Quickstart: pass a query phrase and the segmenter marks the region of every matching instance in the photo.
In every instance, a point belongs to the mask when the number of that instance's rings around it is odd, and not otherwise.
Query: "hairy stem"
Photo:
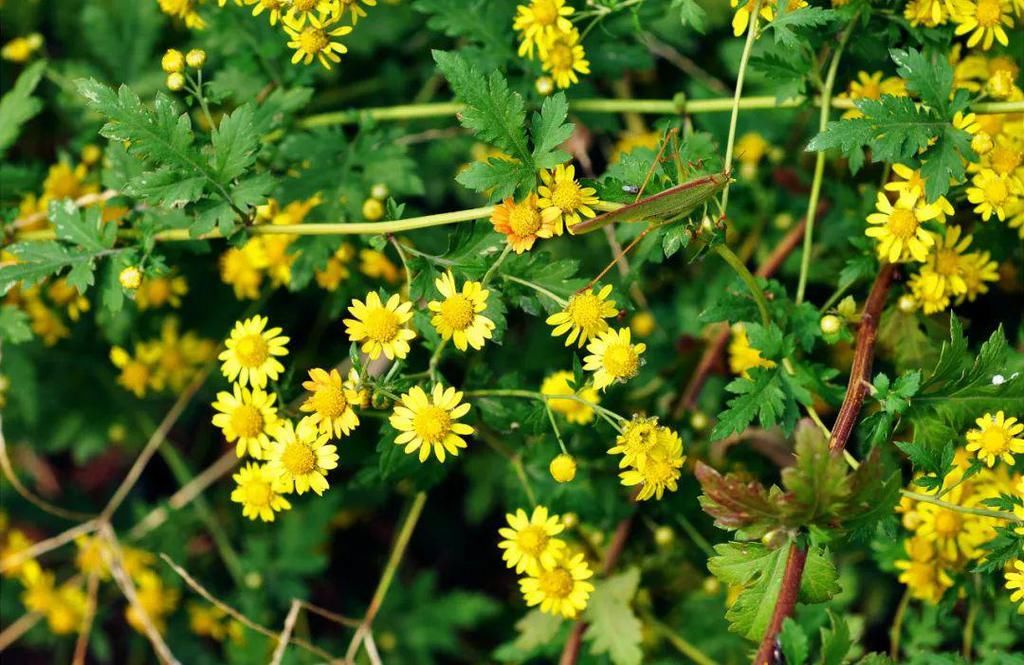
[[[776,638],[785,619],[792,615],[797,601],[803,572],[807,557],[807,549],[799,544],[794,540],[790,545],[780,590],[770,622],[752,665],[775,665],[774,654]]]

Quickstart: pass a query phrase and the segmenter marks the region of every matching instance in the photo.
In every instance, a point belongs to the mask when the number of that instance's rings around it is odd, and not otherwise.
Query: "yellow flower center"
[[[546,549],[549,541],[549,537],[543,527],[535,525],[531,525],[518,532],[516,540],[518,547],[526,553],[535,557],[539,557],[542,552]]]
[[[538,210],[533,207],[526,204],[520,204],[514,206],[509,215],[509,225],[514,235],[522,237],[530,236],[540,229],[542,222],[541,216]]]
[[[126,385],[133,386],[143,387],[148,383],[150,375],[149,369],[142,363],[137,361],[132,361],[125,366],[122,371],[123,375],[123,381]]]
[[[570,180],[566,180],[557,183],[552,192],[552,203],[563,211],[570,212],[579,208],[582,202],[579,188],[576,183]]]
[[[535,21],[542,26],[546,26],[553,25],[556,21],[558,17],[558,10],[555,4],[554,0],[536,0],[531,8]]]
[[[1021,165],[1021,153],[1013,150],[1005,146],[997,146],[989,153],[989,158],[992,168],[1001,175],[1008,175]]]
[[[262,414],[255,406],[248,404],[244,404],[235,408],[231,416],[231,425],[235,432],[242,438],[254,438],[260,435],[263,430],[264,422]]]
[[[302,51],[311,54],[319,53],[328,47],[329,41],[325,32],[321,29],[311,25],[306,27],[298,37],[299,47]]]
[[[626,446],[638,452],[642,452],[651,448],[657,440],[657,427],[651,422],[642,422],[634,426],[628,427],[624,435]]]
[[[400,324],[398,317],[395,313],[385,308],[381,307],[367,313],[364,323],[364,326],[368,337],[377,342],[384,343],[389,342],[395,338],[398,332]]]
[[[657,485],[665,484],[671,479],[674,469],[666,460],[655,458],[649,458],[642,469],[646,484]]]
[[[297,441],[287,444],[281,456],[281,465],[293,476],[301,476],[312,472],[316,467],[316,459],[314,453],[310,447],[300,442]]]
[[[956,536],[960,529],[960,519],[953,511],[945,510],[941,510],[936,514],[934,526],[937,535],[944,538],[948,538]]]
[[[976,17],[981,27],[993,27],[999,24],[1002,15],[1002,11],[1000,5],[1000,0],[979,0],[977,6]]]
[[[919,223],[913,211],[908,209],[898,208],[891,213],[889,220],[889,229],[894,236],[901,240],[907,240],[913,237],[916,233],[919,227]]]
[[[266,341],[260,333],[253,333],[240,338],[235,345],[235,353],[240,364],[246,367],[258,367],[266,361],[269,355],[269,349]]]
[[[567,598],[571,593],[574,585],[572,577],[568,571],[561,568],[543,571],[538,578],[539,587],[546,597],[551,598]]]
[[[342,415],[348,407],[348,402],[342,389],[335,385],[331,384],[318,386],[311,399],[311,404],[315,412],[327,418],[333,419]]]
[[[636,375],[639,365],[639,357],[632,345],[623,343],[609,345],[604,355],[603,361],[604,367],[609,374],[617,378],[628,378]]]
[[[602,316],[602,300],[595,294],[588,292],[575,295],[570,298],[566,311],[573,323],[577,326],[586,329],[600,328],[604,322]]]
[[[986,198],[987,202],[995,206],[1001,205],[1008,197],[1009,193],[1006,185],[1003,179],[999,178],[992,178],[982,186],[982,190]]]
[[[1009,447],[1009,438],[1004,429],[996,426],[992,426],[987,428],[981,433],[980,442],[982,449],[993,454],[1000,454],[1007,451]]]
[[[570,70],[574,61],[573,53],[571,47],[563,43],[559,43],[550,48],[548,58],[553,70]]]
[[[246,484],[245,491],[245,502],[250,505],[258,507],[262,507],[269,506],[272,500],[273,492],[270,483],[263,481],[252,481]]]
[[[299,12],[311,12],[316,8],[320,0],[293,0],[292,4],[295,10]]]
[[[461,294],[456,294],[446,299],[442,304],[440,313],[445,322],[454,329],[459,330],[463,330],[469,327],[473,321],[475,316],[474,305],[467,297]]]
[[[452,422],[448,411],[435,405],[428,405],[416,414],[413,421],[413,429],[418,437],[429,444],[441,443],[450,431]]]
[[[951,276],[957,274],[960,267],[959,254],[955,251],[951,249],[938,250],[936,254],[935,271],[940,274],[946,276]]]

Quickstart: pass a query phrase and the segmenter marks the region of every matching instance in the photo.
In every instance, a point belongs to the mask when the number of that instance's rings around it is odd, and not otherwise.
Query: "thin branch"
[[[161,553],[160,557],[191,589],[210,603],[248,628],[267,637],[275,640],[279,637],[279,633],[255,622],[234,608],[214,596],[204,587],[200,584],[183,568],[177,564],[165,553]],[[332,663],[344,662],[312,644],[300,638],[293,636],[289,638],[290,643]]]
[[[269,665],[280,665],[294,628],[301,606],[301,601],[293,599],[284,623],[283,629],[277,638],[277,645],[275,649]]]
[[[23,615],[4,629],[0,634],[0,653],[2,653],[36,625],[41,620],[45,617],[41,613],[30,612]]]
[[[807,549],[793,541],[790,545],[780,590],[770,622],[752,665],[775,665],[774,656],[776,637],[781,629],[783,621],[793,613],[798,597],[801,584],[801,580],[807,557]]]
[[[338,614],[321,607],[302,600],[298,600],[302,607],[309,612],[317,615],[343,626],[354,628],[359,626],[361,622],[359,620]]]
[[[85,522],[70,528],[50,538],[40,541],[25,549],[10,555],[0,560],[0,573],[10,570],[26,562],[73,541],[78,537],[95,531],[99,525],[98,520],[89,520]]]
[[[87,577],[87,603],[73,656],[72,665],[85,665],[93,622],[96,614],[99,585],[99,576],[94,572]]]
[[[75,206],[79,208],[101,203],[103,203],[116,196],[120,195],[120,192],[112,189],[108,189],[102,192],[85,194],[74,201]],[[10,230],[15,230],[30,226],[47,219],[49,212],[44,210],[36,212],[14,220],[7,228]]]

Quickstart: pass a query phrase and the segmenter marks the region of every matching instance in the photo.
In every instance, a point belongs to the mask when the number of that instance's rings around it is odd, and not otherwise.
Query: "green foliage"
[[[22,126],[38,114],[43,107],[42,101],[32,95],[48,65],[45,61],[39,61],[26,68],[19,76],[12,88],[0,98],[0,159],[4,156],[9,148],[18,137]]]
[[[583,616],[590,626],[584,637],[590,644],[590,651],[595,655],[606,654],[614,665],[637,665],[643,661],[643,654],[640,647],[642,637],[642,625],[630,606],[640,583],[640,571],[634,567],[626,571],[597,582]]]

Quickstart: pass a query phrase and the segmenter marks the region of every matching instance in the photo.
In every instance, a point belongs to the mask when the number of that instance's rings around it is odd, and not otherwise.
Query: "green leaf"
[[[531,136],[534,146],[532,155],[535,169],[551,168],[568,160],[569,156],[563,151],[556,149],[563,143],[571,137],[575,125],[565,121],[568,113],[568,103],[563,92],[559,92],[544,99],[540,113],[533,113],[531,128]]]
[[[47,61],[40,60],[27,67],[18,77],[13,86],[0,100],[0,157],[4,156],[7,150],[16,140],[23,125],[40,112],[43,106],[42,101],[32,95],[40,80],[47,66]]]
[[[789,9],[790,5],[784,3],[777,6],[774,18],[763,26],[765,30],[770,29],[774,31],[775,43],[784,47],[796,50],[803,46],[804,41],[797,33],[797,29],[813,28],[825,25],[837,19],[838,15],[834,10],[810,6],[806,6],[791,10]]]
[[[817,426],[805,424],[796,429],[795,464],[782,470],[781,476],[783,484],[792,496],[792,509],[801,513],[798,521],[808,525],[827,520],[841,511],[851,490],[850,481],[845,461],[842,456],[831,454],[827,440]]]
[[[908,91],[919,96],[924,103],[948,119],[952,114],[946,114],[953,80],[953,71],[947,57],[935,52],[927,56],[918,50],[911,48],[904,50],[890,48],[890,55],[897,67],[897,75],[906,81]]]
[[[706,33],[707,14],[706,10],[695,0],[672,0],[671,8],[679,10],[682,25],[691,27],[698,32],[702,34]]]
[[[703,510],[715,519],[715,525],[722,529],[739,530],[742,536],[748,538],[758,538],[777,526],[782,520],[781,502],[777,493],[773,494],[766,490],[762,484],[753,479],[737,474],[723,475],[704,463],[698,462],[695,468],[695,476],[701,485],[703,492],[698,500]]]
[[[55,231],[58,239],[93,253],[98,253],[111,248],[116,241],[117,224],[104,224],[101,219],[101,210],[95,207],[81,211],[72,200],[68,200],[50,202],[48,215],[55,225]]]
[[[255,161],[258,144],[258,137],[255,131],[253,107],[250,103],[237,108],[229,115],[224,116],[217,128],[211,133],[211,146],[213,153],[211,165],[215,176],[222,184],[226,184],[243,174]]]
[[[547,644],[554,639],[564,623],[563,617],[543,612],[538,609],[533,609],[515,624],[518,635],[512,643],[515,649],[529,653]]]
[[[460,115],[460,124],[475,133],[479,139],[495,146],[524,163],[531,163],[531,155],[528,149],[525,132],[526,116],[523,99],[519,94],[511,91],[506,80],[499,72],[495,71],[486,77],[460,54],[435,50],[433,55],[439,69],[448,81],[457,99],[467,105]]]
[[[772,427],[779,423],[786,431],[791,430],[798,416],[798,409],[792,390],[791,384],[784,379],[781,367],[769,368],[756,367],[749,370],[750,378],[742,377],[736,378],[726,386],[726,390],[737,395],[728,401],[726,410],[722,412],[711,434],[711,440],[718,440],[735,433],[741,433],[756,417],[764,427]]]
[[[921,175],[925,182],[925,191],[926,199],[931,202],[948,192],[950,181],[961,182],[965,179],[965,161],[972,161],[975,156],[971,146],[971,136],[965,131],[948,124],[941,129],[921,166]]]
[[[808,151],[818,151],[839,148],[845,155],[862,146],[868,146],[873,150],[872,160],[905,163],[927,148],[930,142],[948,123],[934,118],[926,110],[917,108],[911,98],[885,95],[878,100],[861,99],[854,102],[864,117],[829,122],[825,130],[814,137],[808,145]]]
[[[768,44],[766,52],[750,59],[750,67],[764,76],[767,80],[772,82],[777,102],[803,95],[806,89],[808,74],[811,65],[807,59],[804,51],[778,47]]]
[[[841,665],[852,646],[850,635],[849,626],[845,618],[841,616],[837,617],[833,612],[829,611],[830,628],[821,627],[821,665]]]
[[[33,336],[28,320],[28,313],[13,305],[4,305],[0,307],[0,340],[13,344],[18,344],[22,342],[30,340]]]
[[[512,161],[494,158],[490,158],[487,162],[475,162],[456,176],[456,181],[469,189],[483,193],[488,193],[490,202],[495,202],[514,195],[517,190],[531,189],[536,181],[536,174],[530,166],[517,161]]]
[[[642,625],[630,605],[639,585],[640,573],[638,569],[632,568],[624,572],[597,582],[582,616],[589,624],[589,628],[583,638],[591,644],[590,650],[593,655],[607,654],[614,665],[639,665],[644,658],[640,646],[642,635]]]
[[[778,638],[785,660],[786,665],[804,665],[809,655],[809,641],[799,624],[791,617],[787,617],[783,623]]]

